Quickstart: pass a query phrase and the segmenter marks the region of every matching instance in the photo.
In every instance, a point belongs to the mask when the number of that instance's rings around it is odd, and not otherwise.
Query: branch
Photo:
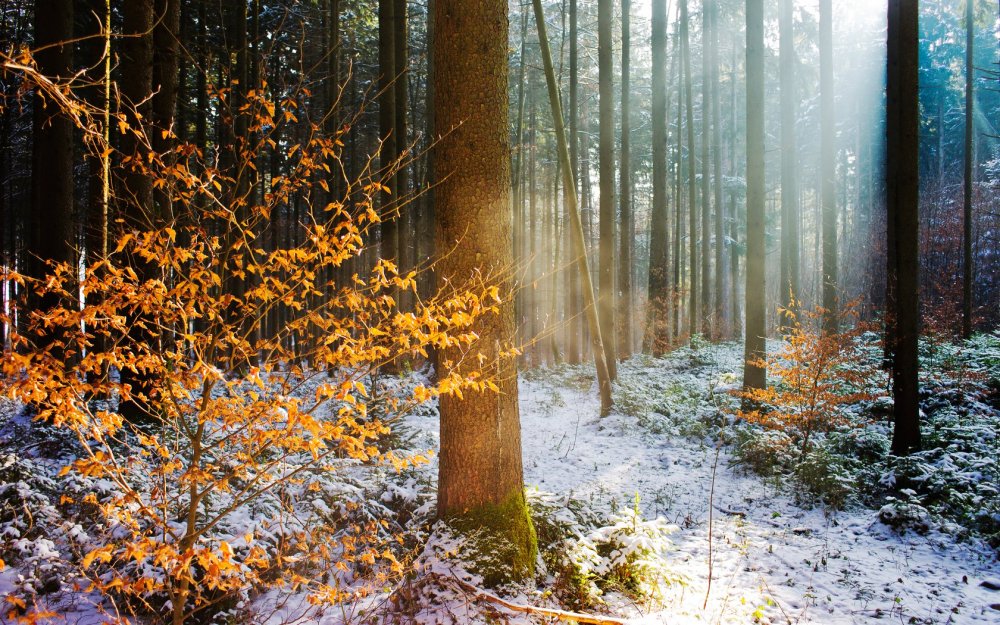
[[[473,594],[476,598],[495,603],[513,611],[528,614],[535,614],[549,617],[564,621],[570,621],[595,625],[626,625],[627,621],[612,617],[605,617],[531,606],[512,603],[453,576],[453,581],[464,590]]]

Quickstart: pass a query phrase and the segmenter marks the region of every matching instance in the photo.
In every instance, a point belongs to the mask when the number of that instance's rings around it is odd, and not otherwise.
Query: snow
[[[1000,622],[1000,567],[996,551],[952,523],[932,519],[911,488],[900,489],[895,499],[871,508],[856,504],[840,511],[805,504],[777,479],[755,475],[736,465],[727,433],[732,422],[719,409],[736,383],[740,352],[733,346],[680,350],[664,361],[639,356],[619,366],[615,412],[601,419],[592,374],[587,366],[524,371],[519,388],[525,479],[531,498],[555,507],[554,520],[569,525],[581,521],[576,511],[558,506],[578,501],[593,524],[570,537],[595,569],[604,566],[592,546],[628,524],[650,530],[623,541],[619,554],[646,549],[655,553],[673,583],[657,593],[661,602],[632,600],[610,591],[599,608],[634,625],[772,623],[816,624],[935,623],[971,624]],[[322,496],[303,492],[297,506],[304,523],[342,514],[345,503],[364,501],[390,514],[405,509],[406,528],[424,542],[412,567],[426,578],[436,577],[441,583],[413,589],[414,580],[325,610],[309,603],[306,594],[271,590],[241,602],[229,618],[236,623],[249,614],[254,622],[336,625],[361,622],[363,614],[377,618],[409,602],[416,623],[488,623],[500,616],[512,623],[540,623],[546,620],[477,604],[447,578],[477,581],[449,556],[461,550],[452,536],[424,525],[433,518],[436,453],[427,465],[398,474],[350,463],[350,479],[325,484]],[[39,588],[61,565],[59,559],[89,541],[88,528],[52,516],[52,511],[39,504],[55,533],[25,538],[17,519],[0,527],[0,550],[17,551],[17,563],[0,572],[0,599],[13,591]],[[984,463],[957,446],[946,455],[930,456],[908,474],[927,480],[941,473],[988,488],[996,458]],[[416,453],[438,450],[438,412],[424,405],[401,421],[399,446]],[[239,548],[247,532],[270,535],[269,510],[248,507],[236,511],[217,537]],[[96,594],[77,592],[56,605],[75,622],[95,623],[104,621]],[[0,487],[17,489],[21,500],[44,496],[62,463],[31,460],[23,464],[40,475],[37,486],[18,481]],[[0,419],[0,442],[14,452],[28,423],[15,407],[7,407]],[[515,603],[557,608],[542,579],[538,585],[506,589],[504,597]],[[989,408],[977,403],[955,417],[965,439],[996,445],[996,433],[961,416]],[[915,514],[909,526],[925,525],[925,532],[901,531],[884,522]],[[389,386],[420,382],[415,379],[387,381]],[[890,483],[897,475],[891,469],[880,476]],[[10,467],[13,460],[0,455],[0,466]]]

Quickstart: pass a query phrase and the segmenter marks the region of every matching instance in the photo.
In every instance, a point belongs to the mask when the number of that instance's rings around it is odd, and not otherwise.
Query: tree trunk
[[[746,4],[746,16],[747,152],[747,249],[745,297],[746,301],[746,316],[744,374],[743,389],[766,388],[766,371],[761,362],[766,356],[765,235],[765,195],[764,76],[764,35],[763,0],[748,0]]]
[[[618,280],[620,293],[618,305],[619,329],[618,357],[625,359],[631,356],[633,343],[632,328],[633,322],[632,269],[632,254],[634,227],[631,202],[630,143],[630,8],[631,0],[622,0],[622,31],[621,86],[621,143],[619,192],[620,196],[620,215],[621,227],[620,232]]]
[[[974,82],[975,78],[974,55],[974,22],[975,0],[966,0],[965,24],[966,38],[966,61],[964,152],[963,219],[963,286],[962,309],[962,338],[967,339],[971,338],[973,325],[973,280],[974,274],[972,237],[973,215],[973,208],[974,104]]]
[[[546,77],[549,98],[553,117],[560,160],[563,164],[564,185],[569,190],[569,211],[573,233],[574,252],[578,259],[578,264],[581,270],[581,281],[583,288],[584,306],[588,319],[588,326],[591,336],[591,343],[601,398],[601,416],[608,414],[612,405],[611,380],[604,357],[605,351],[602,343],[601,328],[586,253],[585,236],[579,211],[572,171],[569,166],[570,160],[557,84],[548,43],[541,0],[533,0],[533,4]]]
[[[716,325],[715,338],[729,337],[730,325],[726,308],[727,276],[725,257],[725,210],[722,179],[722,145],[720,99],[719,58],[719,0],[708,0],[710,4],[709,22],[710,32],[708,39],[709,45],[712,119],[712,142],[715,215],[715,311]]]
[[[779,298],[782,308],[794,314],[797,309],[796,303],[799,298],[799,269],[798,196],[796,164],[797,160],[796,120],[797,98],[794,41],[793,0],[781,0],[780,29],[781,137],[782,142],[781,161],[781,277]],[[785,314],[779,314],[781,329],[786,332],[790,327],[790,318]]]
[[[669,236],[667,190],[667,62],[667,42],[666,38],[667,0],[652,0],[652,143],[653,190],[649,247],[650,261],[647,286],[649,311],[647,317],[648,344],[653,355],[660,356],[666,352],[670,343],[669,303],[671,298],[669,279]]]
[[[822,276],[823,328],[825,333],[835,333],[838,327],[838,279],[837,226],[838,214],[836,194],[836,159],[833,67],[832,0],[820,0],[820,40],[819,45],[820,59],[821,158],[822,234]]]
[[[691,65],[688,0],[681,0],[680,9],[680,41],[683,67],[685,122],[687,140],[685,158],[688,188],[688,215],[689,221],[688,244],[690,278],[689,283],[689,316],[688,321],[689,337],[693,338],[699,331],[698,293],[699,289],[698,260],[698,231],[697,186],[696,182],[697,166],[695,155],[693,105],[693,91]]]
[[[378,31],[379,93],[378,97],[379,123],[379,136],[382,142],[380,150],[380,166],[384,174],[389,171],[397,155],[396,115],[395,111],[396,99],[394,81],[397,74],[395,48],[395,0],[378,0]],[[395,206],[400,195],[395,178],[390,178],[389,183],[391,196],[383,195],[381,233],[381,258],[395,263],[398,259],[398,223]]]
[[[895,421],[891,453],[902,456],[920,449],[919,397],[918,393],[919,277],[918,241],[919,233],[919,104],[918,77],[919,55],[918,0],[889,0],[888,9],[887,96],[887,131],[886,170],[888,257],[887,270],[887,322],[893,330],[886,335],[892,339],[891,352],[892,385]]]
[[[702,173],[700,190],[701,198],[701,271],[700,304],[701,308],[700,331],[706,337],[712,337],[712,315],[711,244],[712,231],[711,224],[711,208],[709,154],[709,145],[711,130],[711,104],[709,86],[710,58],[707,52],[710,27],[710,6],[706,0],[702,0],[702,77],[701,134],[701,169]]]
[[[502,278],[500,291],[504,299],[496,314],[478,319],[473,330],[481,337],[477,345],[487,363],[499,360],[495,371],[489,371],[500,391],[466,392],[463,400],[454,395],[441,396],[441,451],[439,463],[438,516],[467,532],[485,531],[497,540],[487,541],[493,549],[502,544],[500,552],[483,556],[502,559],[510,569],[477,570],[490,585],[529,577],[533,572],[538,547],[524,496],[515,359],[499,355],[514,337],[513,285],[509,269],[512,262],[512,226],[509,208],[510,180],[510,144],[508,124],[508,37],[507,2],[503,0],[437,0],[434,7],[435,33],[430,45],[437,69],[434,78],[436,124],[448,131],[438,148],[435,161],[437,237],[438,249],[451,251],[438,261],[440,288],[464,283],[478,272],[497,271]],[[441,351],[438,368],[458,355],[451,350]]]
[[[613,60],[613,36],[612,32],[613,12],[612,0],[598,0],[598,53],[599,75],[599,166],[600,200],[599,231],[600,235],[599,254],[599,302],[602,340],[605,352],[605,359],[611,379],[615,379],[617,372],[615,313],[615,254],[616,224],[614,188],[615,184],[614,141]]]
[[[571,163],[574,180],[579,180],[580,175],[578,108],[579,76],[578,71],[579,62],[578,39],[578,0],[569,0],[569,146]],[[568,290],[568,296],[573,305],[566,310],[569,317],[569,339],[567,347],[567,363],[576,364],[582,362],[581,341],[583,331],[581,307],[582,296],[579,278],[581,271],[577,264],[578,259],[572,257],[572,246],[567,250],[571,255],[571,261],[568,267],[570,288]],[[578,186],[574,191],[580,193]]]

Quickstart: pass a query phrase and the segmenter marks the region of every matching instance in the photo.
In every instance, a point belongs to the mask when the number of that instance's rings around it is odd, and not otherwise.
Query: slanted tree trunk
[[[546,78],[546,82],[555,129],[559,159],[563,166],[564,185],[569,191],[569,213],[573,235],[573,252],[579,260],[580,276],[584,298],[584,308],[587,314],[588,327],[591,337],[591,344],[601,399],[601,414],[606,416],[612,407],[611,380],[604,357],[605,351],[602,344],[601,327],[586,255],[585,236],[575,191],[576,186],[569,164],[570,160],[557,83],[547,37],[541,0],[533,0],[533,5]]]
[[[766,371],[761,362],[766,356],[765,275],[765,177],[764,160],[765,156],[764,117],[764,35],[763,0],[747,0],[746,10],[747,170],[747,248],[745,297],[746,301],[746,318],[743,389],[766,388]]]
[[[615,253],[616,225],[615,202],[614,126],[612,25],[613,19],[613,9],[612,0],[598,0],[598,54],[599,76],[599,168],[600,198],[599,231],[600,235],[599,254],[599,302],[602,340],[605,352],[605,359],[611,379],[615,379],[617,371],[615,313]]]
[[[919,54],[918,41],[918,0],[889,0],[888,6],[886,191],[887,195],[887,326],[887,339],[891,339],[891,370],[895,420],[891,452],[896,455],[905,455],[921,448],[918,387],[919,281],[918,239],[919,235],[919,102],[918,79]]]
[[[437,505],[439,517],[468,532],[485,531],[493,539],[483,543],[500,552],[488,556],[509,565],[509,569],[478,570],[488,585],[526,578],[532,574],[538,549],[524,494],[515,359],[499,355],[515,336],[511,267],[512,259],[512,226],[509,208],[510,184],[510,142],[508,124],[508,21],[506,0],[437,0],[434,6],[435,33],[430,45],[436,68],[434,79],[436,125],[447,132],[438,148],[435,161],[437,238],[438,249],[450,251],[438,261],[440,287],[464,283],[480,271],[488,275],[494,271],[501,277],[500,289],[503,299],[496,314],[480,318],[473,328],[480,338],[476,345],[487,363],[500,359],[490,374],[500,391],[466,392],[463,399],[450,394],[441,398],[441,446]],[[447,361],[457,358],[453,350],[441,351],[438,366],[443,370]],[[479,360],[471,357],[458,366],[465,372]]]

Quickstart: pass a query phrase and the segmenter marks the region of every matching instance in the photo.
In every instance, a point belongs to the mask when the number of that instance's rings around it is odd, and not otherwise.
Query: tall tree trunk
[[[973,234],[973,190],[974,124],[974,82],[975,78],[974,57],[974,22],[975,0],[966,0],[965,24],[966,46],[965,60],[966,64],[964,150],[963,220],[963,286],[962,309],[962,337],[966,339],[971,338],[973,325],[972,315],[973,311],[973,287],[974,267],[972,238]]]
[[[153,90],[152,109],[153,114],[151,134],[153,150],[169,160],[174,141],[172,134],[175,130],[174,120],[179,88],[180,0],[154,0],[154,12],[152,86]],[[158,215],[169,218],[173,215],[168,194],[161,190],[156,190],[154,198]]]
[[[746,320],[743,388],[749,389],[766,387],[766,370],[761,361],[766,357],[765,224],[765,195],[764,74],[764,35],[763,0],[747,0],[746,13],[747,171],[747,205]]]
[[[621,86],[621,143],[619,196],[621,229],[620,234],[618,279],[620,295],[618,305],[619,333],[618,356],[624,360],[631,356],[633,343],[632,251],[634,232],[633,214],[631,203],[630,142],[630,16],[631,4],[630,0],[622,0],[622,31]]]
[[[711,222],[711,202],[710,187],[709,146],[711,130],[711,105],[709,81],[710,67],[710,57],[708,53],[710,28],[710,7],[707,0],[702,0],[702,77],[701,136],[701,250],[701,303],[700,332],[707,337],[712,337],[712,315],[711,244],[712,233]]]
[[[571,164],[574,180],[579,181],[581,174],[579,152],[580,139],[578,126],[579,112],[578,99],[579,95],[578,0],[569,0],[569,147]],[[577,264],[578,259],[572,257],[572,246],[567,250],[571,255],[571,261],[568,267],[570,288],[568,289],[572,307],[567,311],[570,317],[569,326],[569,341],[567,347],[567,363],[576,364],[582,362],[581,339],[583,332],[581,305],[582,297],[580,281],[577,277],[581,272]],[[580,193],[578,184],[575,192]]]
[[[832,0],[820,0],[820,35],[819,39],[820,65],[821,153],[822,239],[822,276],[823,328],[826,333],[837,332],[839,315],[838,310],[838,244],[837,227],[838,213],[836,193],[836,153],[833,66]]]
[[[380,166],[383,172],[388,172],[397,156],[397,143],[400,139],[396,132],[396,116],[395,111],[396,99],[394,81],[397,74],[395,48],[395,0],[379,0],[378,7],[379,92],[378,99],[379,121],[379,135],[382,142],[380,152]],[[398,221],[395,209],[400,195],[395,176],[388,181],[392,197],[383,195],[381,233],[381,258],[395,263],[398,259]]]
[[[667,58],[667,0],[652,0],[652,11],[652,184],[653,190],[649,247],[650,259],[647,288],[648,298],[647,332],[650,349],[653,355],[660,356],[666,352],[670,343],[669,303],[671,299],[669,279],[669,236],[667,190]]]
[[[719,49],[719,0],[708,0],[710,4],[710,33],[708,37],[709,46],[711,94],[713,171],[715,212],[715,298],[716,338],[728,337],[730,332],[729,314],[726,307],[727,275],[725,257],[726,244],[725,239],[725,209],[722,179],[722,137],[720,104]]]
[[[796,62],[794,44],[793,0],[781,0],[780,29],[781,136],[782,143],[781,160],[781,277],[779,298],[782,308],[794,314],[797,308],[796,303],[799,298],[799,234],[798,230],[799,214],[796,164],[797,160],[796,119],[797,99],[796,76]],[[783,332],[790,327],[790,318],[785,314],[780,314],[779,319]]]
[[[481,544],[502,545],[500,552],[489,555],[510,568],[479,571],[487,585],[531,577],[538,549],[524,494],[518,406],[516,364],[513,358],[501,357],[499,352],[514,339],[513,285],[508,271],[512,261],[512,227],[509,206],[510,182],[510,144],[507,113],[508,63],[508,8],[506,0],[437,0],[434,7],[436,30],[430,45],[437,69],[434,76],[436,123],[449,131],[440,144],[435,162],[437,235],[438,249],[452,250],[439,261],[439,285],[462,284],[480,270],[496,270],[505,277],[500,285],[504,299],[496,314],[478,319],[473,330],[481,337],[477,345],[489,363],[499,358],[497,370],[490,372],[500,392],[468,390],[463,399],[453,395],[441,396],[441,449],[439,465],[438,516],[469,532],[485,531],[494,538]],[[438,367],[458,355],[449,350],[442,350]]]
[[[32,133],[31,218],[26,250],[28,274],[41,280],[48,272],[47,261],[72,264],[75,260],[74,190],[73,162],[74,148],[73,125],[69,117],[49,98],[36,95],[33,100]],[[39,72],[57,81],[69,79],[73,72],[73,0],[35,0],[34,45],[38,50],[35,56]],[[56,298],[50,296],[33,304],[37,310],[44,311],[58,304]]]
[[[886,168],[888,257],[887,270],[887,321],[892,330],[887,332],[887,339],[891,337],[891,363],[895,421],[892,444],[893,455],[904,455],[920,449],[919,397],[918,393],[919,279],[918,239],[919,235],[919,104],[918,75],[919,57],[918,0],[888,0],[887,98],[887,133]]]
[[[689,335],[692,339],[699,330],[698,293],[699,289],[698,262],[698,231],[697,186],[696,182],[697,170],[695,155],[693,107],[693,91],[691,65],[688,0],[681,0],[680,9],[680,41],[683,67],[684,98],[686,137],[686,149],[685,158],[688,188],[688,215],[689,221],[688,244],[690,277],[689,282],[689,316],[688,321]]]
[[[407,25],[407,0],[393,0],[393,45],[395,81],[393,87],[395,101],[393,106],[395,147],[394,157],[399,155],[408,148],[407,125],[408,44]],[[414,266],[413,238],[410,234],[414,223],[411,207],[407,198],[409,194],[409,165],[404,164],[397,172],[392,190],[397,202],[401,204],[397,217],[397,250],[399,267],[402,274],[410,271]],[[409,292],[404,291],[400,293],[402,305],[408,309],[412,303]]]
[[[613,36],[612,32],[613,12],[612,0],[598,0],[598,53],[599,75],[599,128],[600,234],[599,257],[599,297],[601,332],[607,366],[612,380],[616,378],[617,371],[615,313],[615,253],[616,235],[614,139],[613,58]]]

